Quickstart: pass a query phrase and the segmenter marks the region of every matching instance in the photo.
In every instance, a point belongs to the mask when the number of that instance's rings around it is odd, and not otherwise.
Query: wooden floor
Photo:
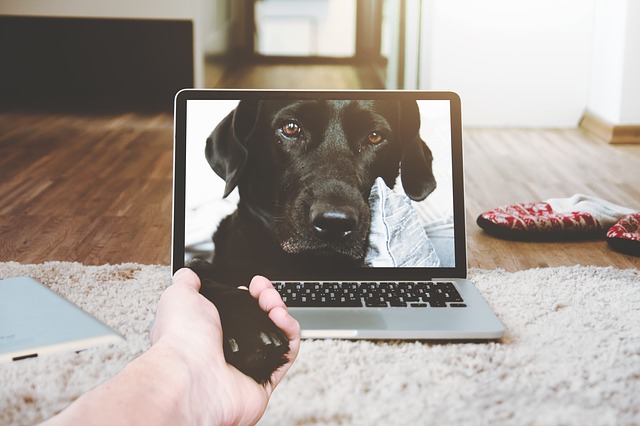
[[[383,89],[378,81],[367,68],[348,65],[315,64],[311,65],[295,64],[255,64],[253,65],[242,65],[229,72],[223,73],[219,80],[211,80],[212,85],[223,88],[287,89],[307,89],[311,90],[320,89]]]
[[[640,258],[620,254],[610,249],[605,241],[587,241],[567,243],[534,243],[505,241],[488,236],[474,223],[478,215],[493,208],[518,202],[541,201],[549,198],[566,197],[579,193],[596,196],[624,206],[640,210],[640,189],[639,183],[640,145],[613,146],[599,140],[579,129],[547,130],[513,129],[465,129],[464,137],[469,265],[473,267],[517,270],[540,267],[581,264],[627,268],[640,268]]]
[[[0,261],[15,261],[23,263],[37,263],[47,260],[63,260],[94,264],[133,262],[168,264],[171,229],[172,139],[172,117],[167,114],[142,115],[134,114],[99,115],[5,112],[0,115]]]
[[[172,117],[168,114],[145,114],[135,113],[103,114],[15,111],[0,112],[0,260],[34,264],[49,260],[77,261],[86,264],[135,262],[149,264],[169,264],[171,239]],[[597,196],[640,210],[640,189],[639,182],[640,146],[610,146],[579,130],[465,129],[466,188],[469,264],[473,267],[517,270],[539,267],[584,264],[640,269],[640,259],[619,254],[609,249],[604,240],[575,243],[521,243],[499,240],[485,234],[475,224],[475,217],[486,210],[509,203],[567,196],[580,192]],[[366,88],[367,84],[357,83],[357,72],[322,67],[318,72],[308,69],[258,71],[249,69],[237,73],[234,81],[228,76],[222,78],[229,86],[240,85],[243,73],[250,75],[244,87],[265,87],[264,75],[269,75],[273,87],[319,88],[303,81],[318,82],[319,75],[324,75],[324,88]]]

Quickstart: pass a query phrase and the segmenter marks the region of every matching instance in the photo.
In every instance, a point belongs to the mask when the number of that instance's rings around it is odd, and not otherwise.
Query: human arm
[[[288,362],[273,374],[271,382],[263,386],[226,363],[223,352],[220,318],[215,307],[199,293],[200,281],[192,271],[183,268],[174,275],[174,283],[162,294],[151,333],[152,348],[129,364],[113,378],[83,395],[59,414],[47,421],[46,425],[69,424],[253,424],[263,415],[271,394],[297,356],[300,342],[299,324],[287,312],[286,307],[277,292],[266,278],[256,277],[250,282],[249,291],[269,317],[288,336],[290,348]]]

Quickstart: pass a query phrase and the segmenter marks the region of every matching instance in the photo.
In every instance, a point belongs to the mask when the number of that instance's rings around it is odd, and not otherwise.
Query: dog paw
[[[264,384],[270,381],[272,373],[287,362],[287,354],[289,350],[289,341],[285,335],[259,306],[257,300],[252,297],[248,291],[221,284],[210,277],[214,272],[209,263],[202,261],[190,262],[187,266],[199,275],[201,282],[201,293],[216,306],[220,317],[223,333],[223,345],[225,360],[230,364],[259,383]]]
[[[223,344],[225,359],[230,364],[259,383],[263,384],[268,382],[273,372],[288,361],[286,356],[289,351],[288,339],[259,306],[257,302],[246,290],[229,289],[222,294],[215,294],[215,302],[220,315],[223,332]],[[207,290],[202,293],[206,296]]]

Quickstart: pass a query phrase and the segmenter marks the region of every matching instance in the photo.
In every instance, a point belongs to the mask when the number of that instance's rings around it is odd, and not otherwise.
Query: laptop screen
[[[460,105],[457,95],[447,92],[355,91],[350,92],[186,90],[176,96],[175,114],[173,271],[195,258],[210,260],[223,276],[264,275],[273,279],[417,279],[466,276]]]

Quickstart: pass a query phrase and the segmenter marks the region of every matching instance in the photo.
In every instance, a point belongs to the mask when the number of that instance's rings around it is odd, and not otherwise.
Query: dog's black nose
[[[343,239],[350,235],[357,225],[357,216],[354,209],[347,207],[340,207],[330,206],[323,203],[316,203],[311,206],[310,213],[310,220],[316,235],[325,240],[331,241],[335,241]]]

